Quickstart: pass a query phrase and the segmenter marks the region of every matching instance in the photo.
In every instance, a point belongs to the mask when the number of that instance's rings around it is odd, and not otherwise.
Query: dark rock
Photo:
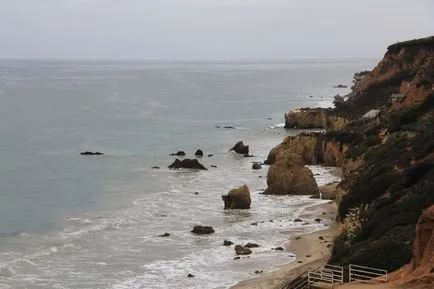
[[[80,155],[103,155],[105,154],[100,152],[96,152],[84,151],[86,152],[81,152]]]
[[[321,219],[320,218],[316,218],[315,221],[316,222],[321,222]]]
[[[297,261],[297,263],[304,263],[301,261]]]
[[[248,248],[245,247],[241,245],[236,245],[235,248],[234,248],[237,255],[248,255],[252,253],[252,251]]]
[[[247,154],[248,156],[249,152],[249,146],[244,145],[242,141],[240,141],[236,143],[230,150],[231,152],[232,150],[235,151],[237,153],[245,155]]]
[[[256,226],[258,225],[258,222],[253,222],[255,223],[251,223],[251,225]]]
[[[309,254],[306,255],[307,259],[308,258],[312,256]]]
[[[188,274],[187,277],[189,278],[193,278],[196,277],[192,274]]]
[[[261,169],[262,168],[260,164],[255,162],[254,164],[253,162],[252,169],[257,170]]]
[[[222,128],[229,129],[236,129],[236,127],[232,126],[225,126]]]
[[[258,178],[263,178],[263,176],[258,176]]]
[[[303,221],[299,218],[298,218],[293,221],[295,222],[301,222]]]
[[[195,156],[200,157],[204,156],[203,155],[203,154],[202,150],[198,149],[195,153]]]
[[[309,225],[309,222],[305,222],[301,225]]]
[[[329,244],[328,243],[327,248],[329,248],[333,245],[331,244]]]
[[[298,240],[302,238],[301,236],[297,236],[293,239]]]
[[[212,165],[209,167],[216,168],[218,167],[216,165]]]
[[[161,235],[158,236],[160,237],[166,237],[170,236],[170,234],[166,232],[167,233],[165,233]]]
[[[263,271],[261,270],[257,270],[253,273],[258,274],[263,273]]]
[[[150,168],[155,169],[160,169],[160,167],[158,166],[153,166]]]
[[[184,151],[179,151],[176,153],[172,153],[171,156],[185,156],[186,155]]]
[[[248,248],[255,248],[260,247],[260,245],[255,243],[248,243],[243,247]]]
[[[196,225],[198,226],[194,226],[193,230],[190,232],[197,234],[210,234],[214,233],[214,229],[210,226],[204,226]]]
[[[230,246],[234,243],[233,242],[226,240],[224,240],[223,245],[224,246]]]
[[[187,159],[181,160],[177,159],[168,167],[171,169],[176,169],[183,168],[192,169],[207,170],[203,165],[199,163],[197,159]]]
[[[237,256],[232,259],[234,260],[238,260],[242,257]]]
[[[319,240],[324,240],[324,237],[323,236],[319,236]]]
[[[279,251],[283,251],[285,249],[282,247],[275,247],[277,248],[273,248],[273,250]]]
[[[347,88],[347,85],[344,85],[341,84],[334,86],[334,88]]]
[[[208,154],[208,157],[212,157],[214,155],[212,154]]]
[[[198,192],[193,193],[196,195],[197,195],[200,193]]]
[[[271,220],[269,220],[270,223],[271,221],[271,223],[275,221]]]
[[[246,154],[244,154],[243,157],[247,158],[254,157],[254,155]]]

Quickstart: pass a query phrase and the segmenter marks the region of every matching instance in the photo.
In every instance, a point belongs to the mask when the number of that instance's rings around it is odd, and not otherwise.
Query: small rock
[[[170,236],[170,234],[166,232],[167,233],[165,233],[161,235],[158,236],[160,237],[166,237]]]
[[[309,98],[312,98],[314,96],[310,95]]]
[[[208,157],[212,157],[214,155],[212,154],[208,154]]]
[[[326,215],[326,212],[323,212],[322,215]]]
[[[258,178],[263,178],[263,176],[258,176]]]
[[[236,245],[235,248],[234,248],[237,255],[248,255],[252,253],[252,251],[248,248],[245,247],[241,245]]]
[[[153,166],[150,168],[155,169],[160,169],[160,167],[158,166]]]
[[[238,260],[242,257],[239,256],[237,256],[232,259],[234,260]]]
[[[258,222],[255,222],[250,224],[253,226],[257,226],[258,224]]]
[[[200,193],[198,192],[193,193],[196,195],[197,195]]]
[[[273,248],[273,250],[279,251],[283,251],[285,249],[282,247],[275,247],[277,248]]]
[[[224,240],[223,245],[224,246],[230,246],[234,243],[233,242],[226,240]]]
[[[222,128],[229,129],[237,129],[233,126],[225,126]]]
[[[216,165],[212,165],[209,167],[216,168],[218,167]]]
[[[255,243],[248,243],[243,247],[248,248],[256,248],[261,246]]]
[[[238,141],[230,150],[231,152],[232,150],[239,154],[249,154],[249,146],[244,145],[244,143],[242,141]]]
[[[257,170],[261,169],[262,168],[260,164],[256,162],[254,164],[253,162],[252,169]]]
[[[309,254],[306,255],[307,259],[308,258],[312,256]]]
[[[184,151],[179,151],[175,153],[170,154],[172,155],[170,156],[185,156],[186,155]]]
[[[189,278],[193,278],[196,277],[192,274],[188,274],[187,277]]]
[[[298,218],[293,221],[295,222],[301,222],[303,221],[299,218]]]
[[[302,238],[301,236],[297,236],[293,239],[298,240]]]
[[[193,230],[190,232],[197,234],[210,234],[214,233],[214,229],[210,226],[203,226],[197,225],[199,226],[194,226]]]
[[[305,222],[301,225],[308,225],[310,223],[307,222]]]
[[[103,155],[105,154],[100,152],[96,152],[84,151],[86,152],[81,152],[80,155]]]
[[[321,219],[320,218],[316,218],[315,221],[316,222],[321,222]]]
[[[328,243],[327,248],[329,248],[333,245],[329,244]]]
[[[257,270],[253,273],[258,274],[263,273],[263,271],[261,270]]]
[[[271,223],[275,221],[271,220],[269,220],[270,223],[271,221]]]
[[[198,149],[195,153],[195,156],[202,157],[203,155],[203,154],[202,150]]]
[[[324,240],[324,237],[323,236],[319,236],[319,240]]]
[[[297,263],[304,263],[301,261],[297,261]]]

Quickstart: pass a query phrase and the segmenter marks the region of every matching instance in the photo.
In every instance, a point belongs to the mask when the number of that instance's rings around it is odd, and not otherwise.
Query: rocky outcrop
[[[341,142],[333,139],[321,133],[311,133],[309,134],[300,134],[296,136],[289,136],[284,139],[283,142],[271,150],[265,162],[267,164],[274,164],[277,155],[284,151],[288,150],[301,156],[304,162],[308,164],[323,164],[327,166],[342,166],[344,162],[344,154],[348,147]]]
[[[303,108],[299,109],[285,113],[285,128],[308,129],[316,129],[318,128],[333,131],[342,129],[348,124],[349,120],[346,118],[335,115],[333,115],[331,109],[317,108]]]
[[[168,167],[171,169],[178,169],[183,168],[190,169],[207,170],[207,168],[202,165],[197,159],[183,159],[182,161],[178,159],[177,159]]]
[[[236,253],[236,255],[249,255],[253,252],[250,249],[245,247],[241,245],[236,245],[234,248],[234,249]]]
[[[214,229],[210,226],[206,226],[196,225],[198,226],[194,226],[193,230],[191,231],[192,233],[201,235],[206,234],[210,234],[214,233]]]
[[[251,203],[250,193],[249,189],[246,185],[241,186],[241,187],[230,190],[228,194],[227,195],[223,195],[222,198],[224,202],[224,208],[227,209],[250,209]]]
[[[230,151],[234,151],[239,154],[246,155],[250,154],[249,153],[249,147],[248,145],[244,145],[242,141],[238,141],[230,150]]]
[[[267,176],[267,183],[268,187],[263,194],[272,194],[283,195],[287,194],[298,195],[318,195],[318,187],[311,171],[305,166],[301,156],[288,150],[278,154],[273,165],[270,166]]]
[[[252,169],[254,170],[258,170],[262,168],[261,164],[256,162],[252,164]]]
[[[204,155],[202,150],[198,149],[195,153],[195,156],[198,157],[202,157]]]

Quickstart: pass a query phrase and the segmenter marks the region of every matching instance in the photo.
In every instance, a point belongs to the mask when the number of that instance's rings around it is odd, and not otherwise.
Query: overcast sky
[[[434,34],[434,0],[428,0],[224,0],[0,0],[0,58],[73,58],[198,60],[240,60],[355,57],[381,57],[389,44],[398,41],[427,36]]]

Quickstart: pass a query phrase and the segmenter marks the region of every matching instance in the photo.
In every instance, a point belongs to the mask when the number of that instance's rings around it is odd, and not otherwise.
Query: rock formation
[[[234,249],[237,255],[249,255],[253,252],[250,249],[245,247],[241,245],[236,245]]]
[[[100,152],[96,152],[84,151],[86,152],[81,152],[80,155],[103,155],[105,154]]]
[[[230,150],[231,151],[235,151],[236,153],[245,155],[249,155],[249,146],[244,145],[242,141],[238,141]]]
[[[318,195],[318,187],[311,171],[305,166],[301,156],[288,150],[287,150],[280,153],[276,156],[274,164],[270,166],[267,176],[267,183],[268,187],[263,194],[275,194],[282,195],[286,194],[301,195]]]
[[[285,128],[310,129],[324,129],[332,131],[342,129],[348,124],[349,120],[346,118],[333,113],[332,109],[316,108],[302,108],[285,113]]]
[[[182,168],[191,169],[206,170],[208,169],[201,164],[200,164],[197,159],[183,159],[182,161],[178,159],[177,159],[168,167],[171,169],[178,169]]]
[[[210,234],[214,233],[214,229],[210,226],[206,226],[196,225],[198,226],[194,226],[193,230],[191,232],[195,234]]]
[[[223,195],[222,198],[224,202],[224,208],[227,209],[250,209],[251,203],[250,192],[246,184],[241,187],[230,190],[228,194],[227,195]]]
[[[203,150],[198,149],[195,153],[195,156],[200,157],[202,157],[204,155],[202,151]]]
[[[172,155],[170,156],[184,156],[187,154],[183,151],[179,151],[175,153],[170,154]]]

